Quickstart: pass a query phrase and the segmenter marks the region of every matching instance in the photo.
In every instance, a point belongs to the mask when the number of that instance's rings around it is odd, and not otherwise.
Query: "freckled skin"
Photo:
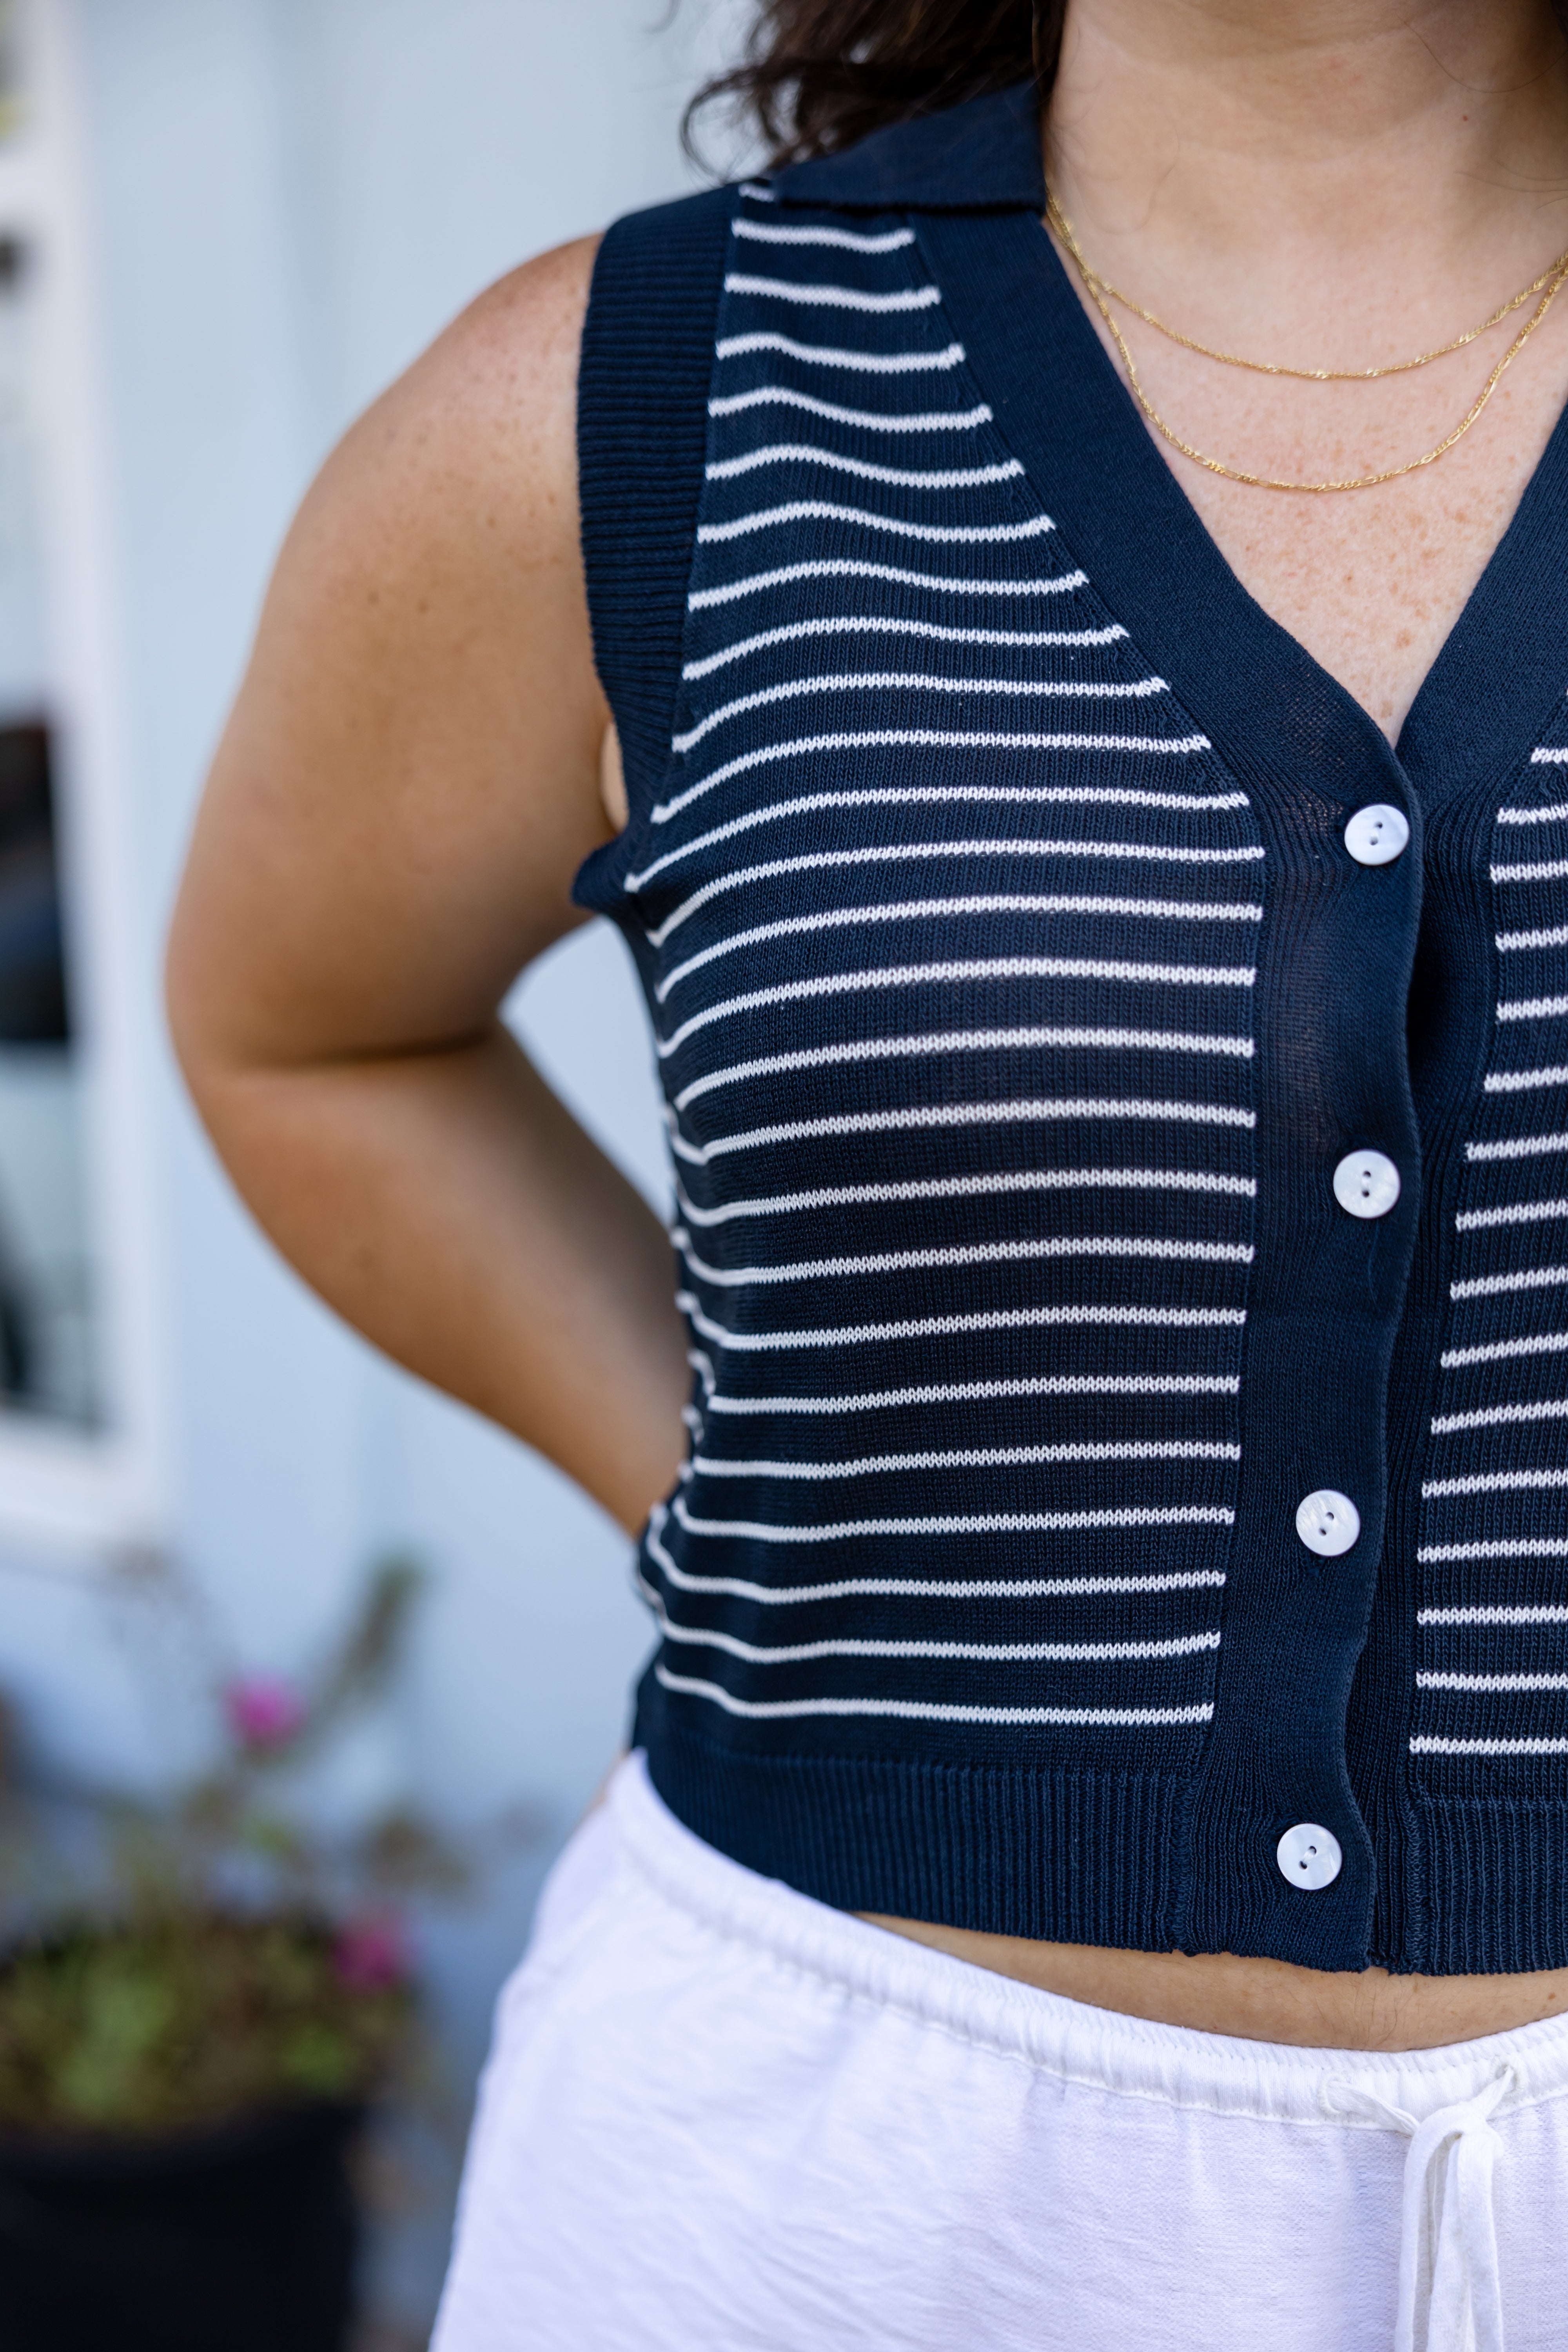
[[[1562,36],[1543,5],[1360,5],[1165,7],[1157,0],[1076,0],[1047,135],[1047,170],[1090,262],[1149,310],[1215,347],[1296,366],[1358,368],[1410,357],[1476,325],[1568,247],[1568,115]],[[1463,440],[1432,467],[1374,489],[1324,497],[1267,492],[1220,479],[1155,441],[1244,586],[1396,738],[1415,692],[1510,519],[1568,392],[1568,289],[1564,289]],[[1148,396],[1183,439],[1235,466],[1298,479],[1377,470],[1422,455],[1459,423],[1534,302],[1471,346],[1425,369],[1368,385],[1286,383],[1205,361],[1120,313]],[[1454,110],[1454,91],[1505,90],[1512,95]],[[1084,296],[1091,320],[1120,372],[1110,335]]]
[[[1394,740],[1415,693],[1502,535],[1555,424],[1568,386],[1568,287],[1463,441],[1429,469],[1370,490],[1321,497],[1272,493],[1226,482],[1205,472],[1155,437],[1182,488],[1248,593],[1323,664]],[[1265,398],[1250,391],[1252,378],[1164,348],[1147,327],[1135,335],[1124,326],[1150,397],[1186,440],[1253,470],[1321,474],[1325,464],[1371,469],[1416,455],[1440,438],[1467,410],[1507,341],[1500,329],[1481,345],[1407,377],[1374,385],[1270,387]],[[1306,438],[1292,410],[1311,406],[1344,420],[1344,437],[1331,446]],[[1525,262],[1522,283],[1553,253],[1549,234],[1539,260]],[[1470,325],[1496,304],[1480,289]],[[1248,344],[1267,357],[1280,351],[1280,339]],[[1295,359],[1305,339],[1299,329],[1284,351]],[[1386,329],[1371,356],[1391,355]],[[1115,350],[1093,310],[1089,312],[1110,352]]]

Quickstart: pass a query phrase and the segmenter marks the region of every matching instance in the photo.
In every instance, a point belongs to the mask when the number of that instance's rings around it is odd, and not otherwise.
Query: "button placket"
[[[1338,804],[1258,803],[1275,866],[1259,958],[1257,1262],[1249,1296],[1236,1574],[1226,1601],[1222,1679],[1191,1801],[1186,1864],[1173,1912],[1175,1942],[1192,1950],[1265,1949],[1317,1969],[1364,1968],[1374,1931],[1373,1846],[1346,1765],[1348,1702],[1376,1592],[1388,1468],[1384,1429],[1389,1354],[1404,1306],[1422,1159],[1409,1083],[1405,1017],[1424,879],[1419,803],[1395,804],[1396,772],[1372,758]],[[1285,1822],[1304,1832],[1312,1850],[1285,1868],[1277,1851]],[[1303,1472],[1342,1482],[1304,1490]],[[1281,939],[1291,948],[1289,973],[1278,962]]]

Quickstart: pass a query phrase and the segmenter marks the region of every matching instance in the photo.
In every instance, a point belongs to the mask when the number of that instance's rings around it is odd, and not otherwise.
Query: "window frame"
[[[158,1067],[156,944],[149,919],[146,849],[134,824],[135,794],[116,576],[112,486],[92,272],[86,171],[72,8],[46,0],[18,0],[17,45],[23,68],[24,123],[0,148],[0,235],[18,237],[30,270],[40,397],[35,416],[47,655],[45,698],[54,737],[57,835],[76,1054],[81,1078],[87,1238],[94,1280],[93,1342],[103,1420],[97,1428],[0,1412],[0,1544],[110,1554],[161,1543],[168,1529],[164,1372],[150,1118]]]

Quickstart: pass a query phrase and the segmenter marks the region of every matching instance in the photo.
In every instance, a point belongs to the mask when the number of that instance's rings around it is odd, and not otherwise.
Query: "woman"
[[[1568,1212],[1568,51],[1546,0],[1068,0],[1066,8],[770,0],[746,75],[775,168],[536,261],[482,299],[347,439],[299,519],[198,827],[171,964],[180,1051],[214,1138],[259,1219],[321,1293],[384,1349],[549,1454],[633,1531],[660,1642],[639,1696],[634,1757],[563,1862],[500,2021],[438,2340],[442,2352],[531,2346],[1500,2347],[1561,2346],[1568,2316],[1546,2219],[1568,2186],[1568,1685],[1562,1223]],[[588,909],[622,924],[646,983],[670,1110],[680,1309],[670,1303],[666,1237],[533,1075],[495,1017],[512,975]]]

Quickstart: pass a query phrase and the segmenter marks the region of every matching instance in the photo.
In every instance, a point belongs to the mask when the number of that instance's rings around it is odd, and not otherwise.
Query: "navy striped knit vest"
[[[1048,1939],[1445,1973],[1568,1964],[1568,426],[1561,428],[1393,752],[1371,719],[1238,586],[1140,423],[1050,250],[1030,97],[1022,90],[878,136],[855,151],[620,223],[603,246],[584,339],[579,415],[584,535],[597,657],[626,751],[631,823],[583,868],[577,895],[623,927],[646,986],[668,1105],[680,1287],[694,1365],[689,1462],[645,1535],[637,1573],[659,1636],[636,1721],[664,1800],[719,1849],[831,1904]],[[1335,1166],[1373,1149],[1400,1171],[1398,1203],[1370,1220],[1339,1205]],[[1351,1497],[1362,1532],[1337,1558],[1302,1542],[1297,1505],[1317,1488]],[[1316,1888],[1284,1875],[1278,1843],[1297,1823],[1330,1830],[1343,1866]],[[1376,866],[1349,854],[1346,823],[1373,804],[1405,814],[1409,847]]]

